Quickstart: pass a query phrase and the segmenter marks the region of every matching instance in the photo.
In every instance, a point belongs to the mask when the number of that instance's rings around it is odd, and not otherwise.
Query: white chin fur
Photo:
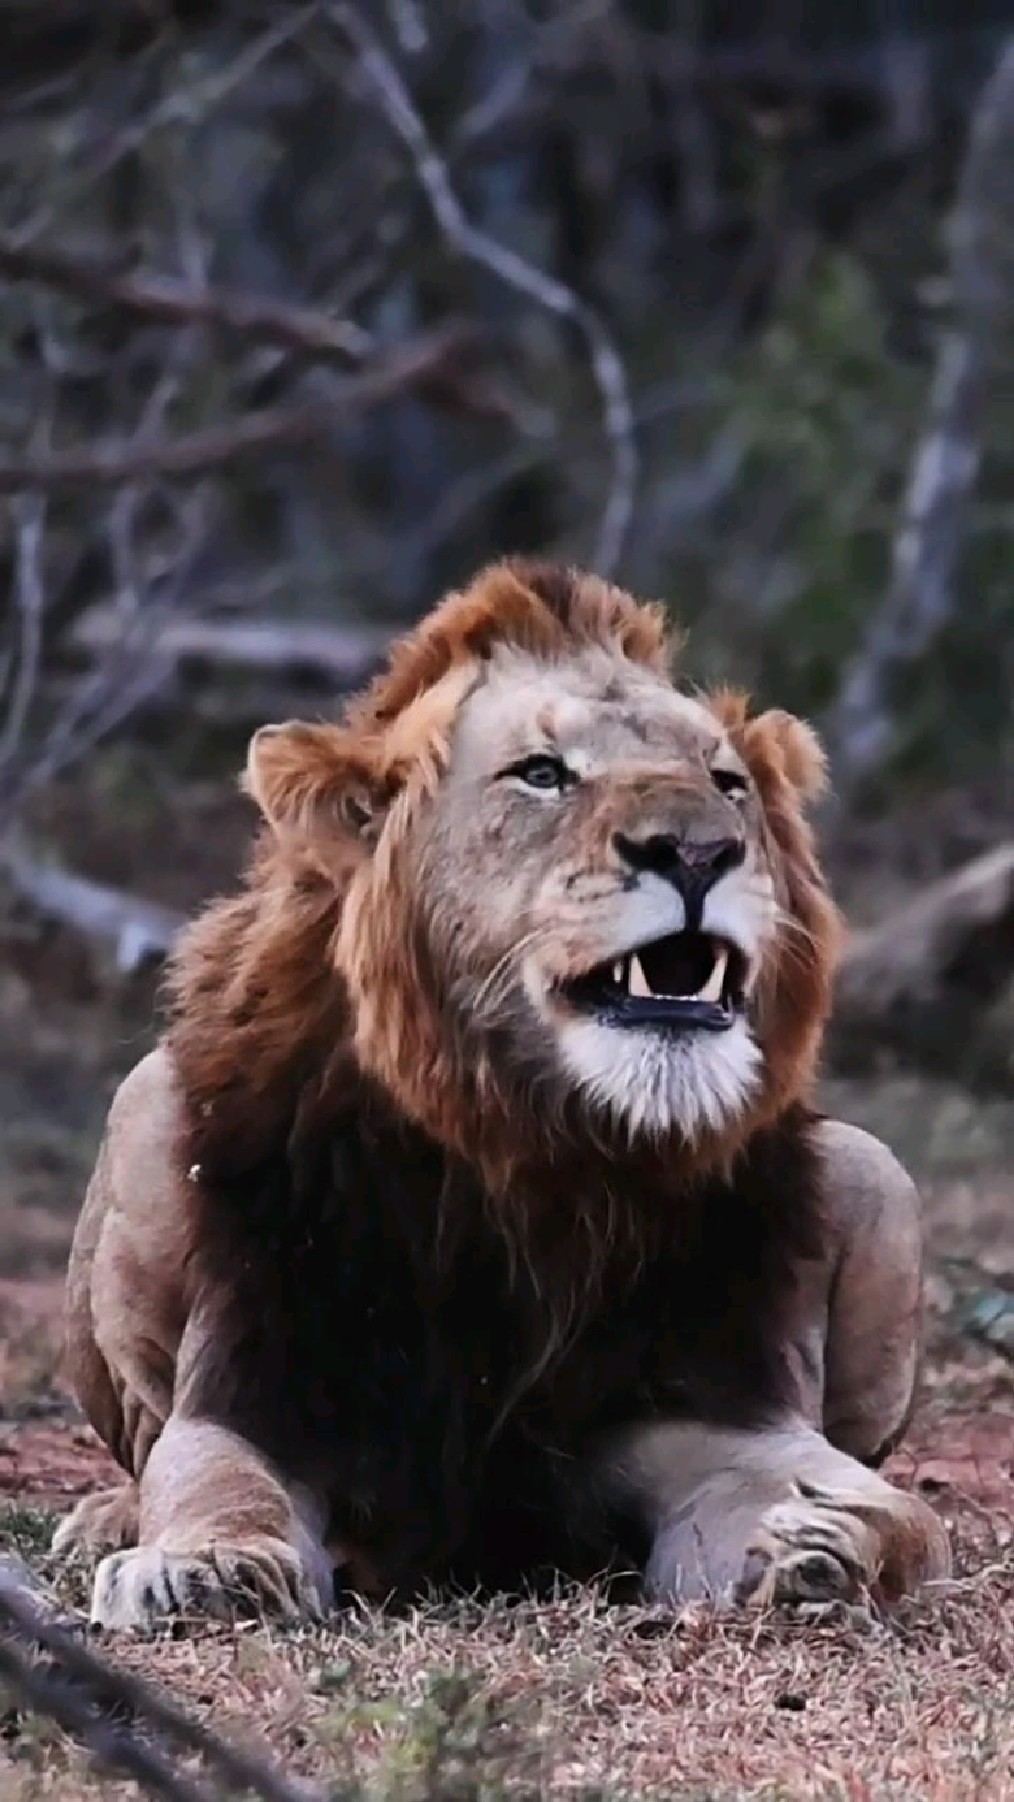
[[[676,1131],[692,1143],[707,1131],[721,1130],[740,1117],[756,1093],[762,1073],[762,1055],[744,1019],[738,1019],[724,1032],[697,1031],[678,1037],[612,1027],[590,1019],[555,1024],[561,1060],[573,1082],[595,1106],[605,1110],[634,1136],[662,1137]]]

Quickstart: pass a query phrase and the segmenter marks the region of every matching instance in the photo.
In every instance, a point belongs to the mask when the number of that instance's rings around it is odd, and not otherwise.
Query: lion
[[[819,740],[801,719],[680,683],[663,613],[590,574],[517,558],[493,565],[426,617],[338,722],[265,726],[252,737],[244,783],[262,818],[242,892],[211,904],[181,937],[169,973],[165,1035],[119,1087],[76,1231],[68,1274],[67,1361],[82,1409],[127,1473],[122,1487],[84,1499],[57,1531],[56,1548],[98,1551],[91,1617],[108,1628],[148,1627],[175,1613],[322,1618],[346,1590],[386,1599],[446,1584],[529,1592],[546,1580],[632,1574],[648,1596],[726,1606],[889,1601],[949,1572],[948,1537],[927,1503],[877,1474],[910,1418],[921,1351],[922,1234],[915,1187],[883,1144],[816,1111],[812,1097],[841,931],[805,813],[826,779]]]

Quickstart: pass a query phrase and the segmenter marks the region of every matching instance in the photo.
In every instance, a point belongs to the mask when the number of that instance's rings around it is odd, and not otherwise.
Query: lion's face
[[[835,917],[816,869],[801,808],[822,764],[810,730],[783,713],[751,720],[735,697],[693,698],[676,690],[667,674],[605,642],[579,642],[557,652],[495,641],[481,658],[464,655],[373,734],[368,751],[343,728],[286,728],[261,743],[264,756],[284,762],[292,791],[291,731],[332,734],[313,746],[313,760],[331,743],[330,817],[352,826],[317,864],[344,892],[333,954],[352,996],[359,1056],[418,1118],[447,1130],[446,1087],[493,1107],[524,1095],[527,1114],[586,1116],[593,1130],[606,1119],[628,1136],[731,1143],[808,1079],[827,1005]],[[268,786],[262,761],[254,792]]]
[[[510,651],[497,655],[461,709],[452,737],[450,763],[412,852],[427,905],[427,930],[455,1009],[510,1037],[520,1065],[545,1087],[566,1086],[637,1131],[680,1132],[692,1140],[704,1126],[721,1127],[756,1095],[762,1064],[753,1013],[759,980],[778,934],[777,867],[750,772],[712,712],[653,674],[592,648],[560,666]]]

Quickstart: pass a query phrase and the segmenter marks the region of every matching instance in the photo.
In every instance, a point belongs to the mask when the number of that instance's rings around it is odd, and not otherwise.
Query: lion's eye
[[[548,754],[533,754],[512,765],[505,773],[518,779],[532,789],[547,793],[560,792],[574,780],[572,773],[562,759]]]
[[[710,772],[712,780],[721,793],[735,799],[743,798],[748,793],[748,780],[744,774],[735,770],[713,766]]]

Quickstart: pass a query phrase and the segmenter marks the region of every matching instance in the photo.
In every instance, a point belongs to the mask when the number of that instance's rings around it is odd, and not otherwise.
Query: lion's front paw
[[[948,1575],[951,1557],[943,1527],[923,1501],[884,1485],[882,1495],[830,1490],[798,1482],[793,1495],[769,1508],[758,1524],[737,1590],[737,1599],[762,1605],[823,1603],[866,1599],[893,1600],[916,1589],[923,1582]]]
[[[191,1616],[231,1621],[237,1617],[272,1617],[290,1621],[323,1619],[329,1604],[293,1549],[279,1539],[252,1546],[214,1545],[198,1556],[148,1546],[111,1555],[100,1562],[95,1575],[91,1612],[91,1622],[110,1628],[152,1629],[172,1616]]]
[[[78,1551],[88,1553],[113,1550],[136,1544],[139,1524],[139,1496],[136,1482],[126,1482],[116,1487],[84,1497],[58,1525],[51,1541],[51,1553],[59,1558]]]

